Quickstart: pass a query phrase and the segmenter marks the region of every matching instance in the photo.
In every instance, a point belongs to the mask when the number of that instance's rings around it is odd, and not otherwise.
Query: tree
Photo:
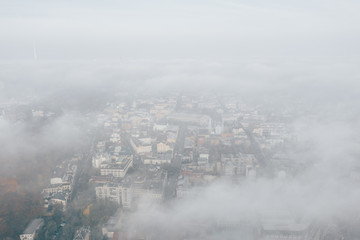
[[[75,234],[75,230],[74,226],[69,225],[71,224],[66,224],[63,228],[62,235],[64,240],[65,239],[73,239],[73,238]]]
[[[63,221],[63,217],[64,215],[62,209],[61,210],[62,206],[60,205],[56,205],[54,208],[53,213],[51,217],[51,219],[57,224],[55,225],[60,225]]]
[[[47,223],[45,230],[45,239],[50,239],[55,233],[58,227],[55,221],[51,220]]]

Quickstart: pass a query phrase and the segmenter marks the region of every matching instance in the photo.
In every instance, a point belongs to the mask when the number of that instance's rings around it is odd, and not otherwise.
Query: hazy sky
[[[16,1],[2,0],[0,4],[0,59],[33,59],[33,45],[36,45],[39,59],[114,58],[152,58],[156,57],[201,58],[218,58],[260,56],[291,56],[295,57],[318,56],[356,57],[360,52],[358,43],[360,39],[359,27],[360,17],[358,13],[360,2],[351,0],[337,1],[314,0],[294,1],[277,0],[269,2],[264,0],[242,1],[225,0],[221,1],[212,0],[206,1],[199,0],[187,1],[121,1],[110,0],[100,1],[88,0],[68,1],[22,0]]]

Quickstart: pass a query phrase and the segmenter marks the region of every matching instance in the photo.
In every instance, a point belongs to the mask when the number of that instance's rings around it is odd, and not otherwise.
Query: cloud
[[[63,154],[74,152],[80,149],[86,144],[86,131],[90,124],[82,117],[75,114],[64,114],[51,121],[44,123],[40,128],[31,122],[14,122],[3,119],[0,119],[0,143],[2,150],[0,157],[0,162],[2,166],[1,171],[1,176],[15,176],[20,177],[24,166],[28,166],[28,171],[38,164],[50,164],[47,162],[58,161],[57,157],[59,152]],[[50,159],[43,159],[48,157]]]

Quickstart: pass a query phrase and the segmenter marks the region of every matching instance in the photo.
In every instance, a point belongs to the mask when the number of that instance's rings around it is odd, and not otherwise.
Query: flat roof
[[[33,219],[28,225],[23,233],[24,234],[33,234],[43,223],[43,219],[39,218],[35,218],[37,219]]]

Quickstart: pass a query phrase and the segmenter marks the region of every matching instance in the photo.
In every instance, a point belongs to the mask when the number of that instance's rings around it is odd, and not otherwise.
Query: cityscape
[[[360,54],[359,41],[360,3],[353,0],[336,1],[308,0],[299,1],[233,0],[154,1],[90,0],[85,1],[1,0],[0,5],[0,240],[273,240],[360,240],[360,234]]]
[[[302,189],[294,179],[309,172],[309,164],[315,164],[301,157],[313,148],[299,138],[292,123],[296,118],[291,111],[275,113],[258,105],[250,105],[235,95],[170,93],[166,96],[132,96],[131,100],[106,102],[101,110],[76,116],[84,121],[95,123],[85,128],[86,138],[80,146],[61,156],[38,177],[37,185],[39,194],[38,217],[29,220],[19,239],[91,239],[131,239],[239,239],[290,239],[338,239],[346,234],[358,234],[354,229],[342,233],[335,219],[325,223],[311,212],[306,213],[303,204],[297,197],[306,202],[314,198],[303,190],[312,192],[311,188]],[[2,106],[2,119],[17,122],[26,122],[36,129],[37,124],[47,125],[62,115],[43,106],[36,106],[13,102]],[[9,188],[18,180],[16,176],[2,179],[4,192],[19,191]],[[357,182],[359,174],[358,168],[350,169],[348,181]],[[293,197],[289,191],[299,191]]]

